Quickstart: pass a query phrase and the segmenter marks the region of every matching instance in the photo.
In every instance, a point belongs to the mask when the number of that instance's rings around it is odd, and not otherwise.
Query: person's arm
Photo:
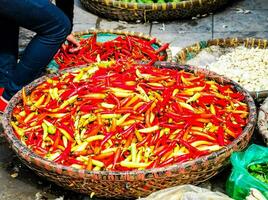
[[[73,24],[74,8],[74,0],[56,0],[56,6],[62,10],[69,19],[71,23],[71,24],[73,28]],[[66,38],[68,42],[72,44],[74,46],[68,51],[72,52],[75,52],[79,50],[80,49],[80,45],[79,43],[71,33],[67,38]],[[65,48],[65,44],[63,44],[62,47]]]
[[[69,50],[69,52],[73,53],[79,51],[81,47],[80,43],[79,43],[73,35],[74,34],[71,34],[66,38],[67,40],[72,46]],[[64,49],[64,44],[63,47]]]
[[[58,7],[67,15],[71,22],[71,23],[73,27],[73,23],[74,9],[74,0],[56,0],[56,6]]]

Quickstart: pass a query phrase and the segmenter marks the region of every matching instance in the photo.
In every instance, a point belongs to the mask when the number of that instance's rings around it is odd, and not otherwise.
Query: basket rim
[[[122,8],[126,9],[143,10],[147,10],[147,11],[151,10],[156,11],[165,10],[174,10],[180,8],[184,8],[188,6],[188,5],[192,7],[199,6],[203,7],[204,6],[208,4],[206,3],[210,1],[208,0],[187,0],[179,2],[156,3],[143,3],[129,2],[125,2],[118,0],[89,0],[92,2],[97,2],[101,4],[105,4],[105,5],[122,9]],[[220,3],[224,1],[224,2],[228,2],[230,0],[214,0],[213,2],[214,4],[219,2]],[[90,1],[88,0],[79,0],[82,1]],[[161,7],[159,6],[156,5],[161,5]]]
[[[143,181],[143,177],[150,174],[160,173],[163,177],[167,173],[171,171],[178,171],[181,169],[189,168],[195,163],[214,160],[214,159],[223,154],[227,157],[234,151],[237,150],[235,145],[239,144],[249,133],[251,138],[251,136],[255,127],[257,119],[256,114],[256,106],[253,99],[249,93],[249,92],[236,83],[231,80],[227,78],[205,69],[201,69],[193,66],[181,65],[176,63],[172,63],[172,64],[177,70],[181,69],[185,69],[190,71],[194,73],[208,73],[210,79],[217,78],[223,82],[221,83],[229,83],[233,85],[237,90],[241,92],[245,95],[246,103],[248,104],[249,110],[248,122],[239,137],[238,137],[230,144],[222,148],[207,155],[199,157],[199,158],[178,164],[173,165],[166,167],[157,168],[145,170],[125,171],[90,171],[83,169],[77,169],[69,166],[65,166],[45,159],[39,156],[32,151],[26,146],[22,144],[20,140],[16,137],[10,124],[11,116],[13,109],[20,101],[21,91],[15,94],[10,101],[10,102],[3,115],[2,124],[3,122],[5,136],[10,144],[12,148],[17,154],[20,157],[27,161],[30,165],[34,164],[44,170],[52,171],[60,175],[66,175],[76,177],[84,178],[88,176],[93,176],[95,180],[99,180],[110,181],[102,177],[107,176],[116,176],[125,177],[126,181],[130,176],[134,176]],[[75,67],[60,71],[54,74],[49,74],[41,77],[32,82],[25,87],[26,91],[29,92],[31,85],[41,83],[44,79],[53,77],[62,74],[66,72],[70,72],[79,68]],[[171,62],[159,62],[164,68],[166,64]]]
[[[88,34],[92,34],[97,33],[95,34],[103,33],[107,33],[119,35],[135,36],[146,40],[150,40],[154,38],[156,38],[156,40],[155,44],[161,46],[164,44],[161,40],[156,37],[151,36],[145,33],[132,31],[125,31],[110,29],[89,29],[82,31],[76,31],[71,33],[76,37],[77,37]],[[165,51],[167,55],[167,60],[165,61],[171,61],[172,59],[172,52],[169,46]]]
[[[264,46],[261,48],[266,49],[268,49],[268,39],[259,37],[245,37],[247,38],[239,37],[227,37],[225,38],[218,38],[207,40],[202,40],[198,42],[189,45],[179,50],[173,58],[172,61],[181,64],[185,64],[186,60],[185,56],[183,56],[183,55],[193,51],[198,53],[204,48],[205,48],[209,47],[213,45],[225,47],[231,47],[231,46],[235,47],[241,45],[243,45],[248,48],[252,47],[256,47],[256,45],[260,46]],[[249,92],[253,98],[258,100],[261,99],[268,97],[268,88],[267,90],[251,91],[249,91]],[[184,60],[181,63],[181,58],[182,56]]]

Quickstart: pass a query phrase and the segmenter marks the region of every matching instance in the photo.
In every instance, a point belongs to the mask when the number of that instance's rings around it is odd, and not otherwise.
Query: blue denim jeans
[[[71,23],[67,16],[57,7],[48,0],[0,0],[0,25],[1,29],[0,34],[0,86],[5,88],[3,95],[4,98],[8,100],[18,91],[24,86],[40,76],[52,58],[71,31]],[[19,27],[23,27],[36,33],[34,37],[27,46],[19,62],[17,62],[18,58],[18,45]]]

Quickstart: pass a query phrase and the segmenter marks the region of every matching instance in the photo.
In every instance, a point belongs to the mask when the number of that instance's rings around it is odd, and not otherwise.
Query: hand
[[[79,51],[81,46],[80,44],[72,34],[71,34],[69,35],[68,35],[66,39],[68,42],[70,46],[71,47],[67,50],[71,53],[73,53]],[[67,47],[63,44],[65,46],[61,46],[65,49]]]

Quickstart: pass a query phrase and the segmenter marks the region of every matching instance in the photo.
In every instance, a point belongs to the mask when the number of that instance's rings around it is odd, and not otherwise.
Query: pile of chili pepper
[[[229,144],[240,135],[248,120],[248,107],[244,100],[243,94],[235,90],[232,84],[222,85],[213,80],[207,79],[204,74],[196,74],[182,70],[159,68],[149,65],[130,64],[118,61],[107,61],[93,64],[85,68],[77,68],[73,71],[47,80],[39,85],[28,95],[22,90],[22,103],[15,106],[11,123],[15,133],[21,142],[37,154],[47,159],[64,165],[86,170],[112,170],[116,171],[137,170],[169,166],[191,160],[218,150]]]
[[[61,70],[67,68],[96,62],[96,61],[119,60],[133,61],[144,62],[152,64],[156,61],[164,61],[167,57],[166,50],[169,46],[168,42],[158,48],[154,48],[153,45],[156,45],[156,38],[149,40],[143,39],[135,36],[123,35],[118,36],[116,39],[104,42],[97,42],[97,34],[92,34],[94,35],[86,39],[81,38],[80,40],[81,48],[78,52],[72,53],[68,50],[72,47],[69,45],[65,46],[56,54],[54,58],[58,65]]]

